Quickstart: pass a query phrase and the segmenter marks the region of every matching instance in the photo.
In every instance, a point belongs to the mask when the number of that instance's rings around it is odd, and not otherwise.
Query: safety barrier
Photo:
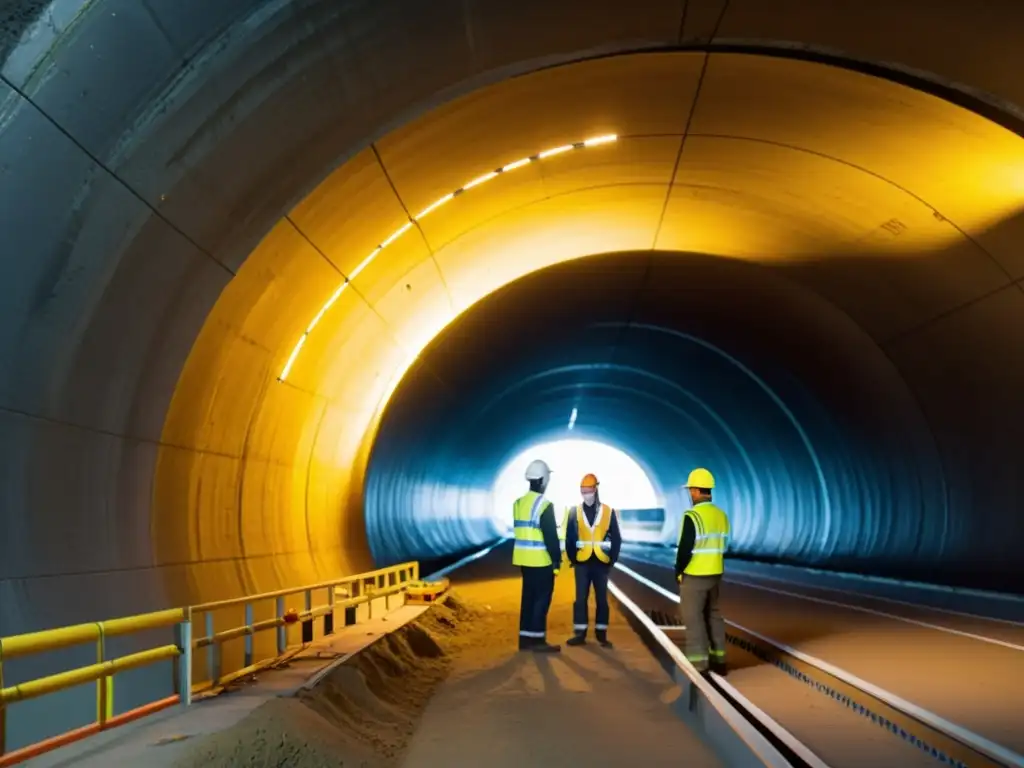
[[[175,705],[190,706],[194,694],[204,693],[280,661],[288,651],[288,626],[300,624],[300,648],[314,641],[314,619],[322,618],[322,633],[326,636],[335,632],[335,612],[344,611],[342,626],[357,623],[356,609],[366,606],[366,618],[371,618],[380,600],[389,611],[391,597],[405,592],[411,584],[419,583],[419,563],[409,562],[328,582],[128,617],[0,638],[0,768],[13,765],[107,729],[121,725]],[[96,718],[92,724],[10,752],[6,750],[6,715],[10,704],[51,694],[90,682],[96,682]],[[169,660],[173,662],[174,695],[114,716],[114,674]],[[4,663],[12,660],[89,643],[96,644],[96,663],[4,688]],[[175,627],[175,642],[115,658],[106,658],[106,639],[169,627]],[[221,649],[224,643],[241,637],[246,641],[242,668],[223,674]],[[277,656],[254,661],[253,636],[272,629],[277,631]],[[215,613],[234,608],[244,609],[245,624],[215,633]],[[193,651],[206,648],[207,679],[195,684]],[[254,617],[256,604],[273,600],[274,617],[258,621]],[[193,616],[205,614],[205,636],[193,638]],[[304,600],[304,610],[286,607],[287,600],[300,595]],[[326,602],[313,606],[314,595],[320,591],[326,594]]]
[[[200,693],[223,686],[276,662],[286,653],[288,645],[287,630],[290,625],[299,624],[301,628],[301,643],[305,645],[314,641],[314,619],[323,617],[323,635],[334,634],[335,612],[345,610],[343,626],[355,623],[354,609],[362,605],[368,606],[367,618],[372,618],[376,600],[385,600],[385,609],[389,609],[388,598],[405,591],[419,579],[419,563],[410,562],[334,581],[193,606],[192,614],[205,614],[204,629],[205,635],[195,640],[192,646],[197,650],[205,648],[208,679],[192,686],[193,693]],[[244,654],[241,668],[225,674],[223,668],[222,648],[224,643],[244,637]],[[277,655],[261,661],[255,661],[254,638],[257,633],[274,629],[277,635]],[[230,608],[244,608],[244,624],[215,632],[215,613]],[[256,604],[274,600],[274,617],[259,621],[255,619]],[[302,596],[305,605],[302,611],[286,608],[287,597]],[[315,592],[325,592],[326,602],[313,606]]]
[[[170,706],[188,696],[189,659],[191,647],[189,640],[190,617],[188,608],[179,608],[136,616],[25,634],[0,639],[0,766],[11,765],[109,728]],[[9,704],[43,696],[93,681],[97,683],[96,698],[96,719],[92,724],[10,753],[6,752],[6,714]],[[114,674],[165,660],[175,660],[175,696],[114,717]],[[97,663],[3,688],[3,665],[13,659],[57,650],[87,643],[95,643]],[[171,626],[176,626],[177,636],[175,645],[166,645],[111,659],[106,658],[106,639]]]

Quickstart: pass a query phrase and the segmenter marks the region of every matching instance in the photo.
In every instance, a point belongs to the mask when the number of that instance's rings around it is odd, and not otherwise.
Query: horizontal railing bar
[[[361,574],[356,574],[340,579],[294,588],[289,588],[242,597],[210,602],[192,606],[193,612],[204,612],[238,606],[269,599],[298,595],[304,592],[341,586],[367,580],[391,573],[399,573],[406,570],[413,571],[417,563],[409,562]]]
[[[367,603],[374,599],[400,593],[406,590],[406,585],[397,585],[378,590],[370,594],[335,602],[334,604],[323,604],[306,611],[299,612],[294,620],[290,622],[281,617],[272,618],[256,622],[251,625],[244,625],[220,631],[214,634],[198,638],[193,642],[193,647],[197,649],[207,647],[216,643],[222,643],[292,623],[300,623],[318,618],[333,612],[358,605]]]
[[[0,690],[0,703],[4,705],[37,697],[104,678],[117,673],[174,658],[180,655],[180,649],[174,645],[167,645],[34,680]]]
[[[17,750],[0,755],[0,768],[17,764],[96,734],[134,721],[166,709],[180,703],[180,696],[174,695],[114,716],[103,724],[96,722],[27,746]]]
[[[188,705],[199,688],[220,686],[245,675],[280,662],[299,651],[285,652],[279,636],[279,655],[245,667],[201,686],[191,682],[193,650],[262,632],[296,623],[304,625],[303,637],[308,637],[308,624],[316,619],[382,598],[402,593],[419,578],[419,562],[412,561],[315,584],[126,617],[33,632],[0,639],[0,663],[12,659],[94,642],[102,660],[104,639],[155,629],[176,626],[176,644],[159,647],[5,687],[0,676],[0,715],[7,705],[51,694],[73,687],[111,678],[118,673],[167,660],[175,660],[176,695],[116,717],[104,718],[101,713],[95,723],[9,753],[3,751],[5,720],[0,716],[0,768],[16,763],[105,729],[177,703]],[[199,612],[207,614],[208,627],[212,629],[212,611],[246,605],[246,619],[252,621],[252,604],[271,599],[279,600],[274,610],[285,614],[192,640],[193,613]],[[305,611],[284,610],[284,598],[305,594]],[[312,591],[327,590],[329,603],[311,607]],[[251,650],[247,641],[247,660],[251,660]],[[326,618],[324,632],[331,632]]]
[[[64,648],[85,643],[98,641],[101,633],[106,637],[124,635],[155,628],[171,626],[185,620],[188,609],[179,608],[134,616],[35,632],[12,636],[0,639],[0,657],[5,660]]]

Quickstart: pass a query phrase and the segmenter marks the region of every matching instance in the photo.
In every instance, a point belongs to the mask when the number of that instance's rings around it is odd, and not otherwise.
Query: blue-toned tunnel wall
[[[430,347],[396,393],[378,435],[367,481],[368,530],[375,557],[384,561],[443,553],[465,540],[465,529],[446,519],[449,509],[488,504],[491,485],[504,462],[529,444],[556,437],[592,438],[614,443],[643,461],[666,494],[668,510],[678,519],[682,501],[677,490],[692,466],[712,467],[718,482],[717,498],[733,513],[736,555],[919,578],[931,576],[935,561],[946,557],[957,526],[950,523],[944,471],[929,427],[907,386],[879,348],[841,312],[769,270],[693,254],[616,254],[585,259],[519,280],[464,315]],[[953,571],[991,579],[982,562],[968,552]],[[492,535],[483,513],[469,530],[477,543]],[[571,408],[579,408],[574,432],[566,430]]]

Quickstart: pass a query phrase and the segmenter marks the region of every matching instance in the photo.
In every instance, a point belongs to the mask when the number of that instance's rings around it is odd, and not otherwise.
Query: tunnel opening
[[[560,530],[564,523],[564,511],[580,503],[579,483],[584,474],[593,473],[598,477],[601,501],[620,511],[624,540],[635,540],[644,523],[651,523],[657,516],[634,514],[642,510],[662,510],[660,494],[648,472],[635,457],[609,443],[593,440],[567,438],[530,445],[500,466],[492,486],[494,516],[498,525],[503,526],[503,535],[512,536],[511,511],[514,501],[523,495],[526,484],[524,473],[526,466],[534,459],[544,460],[552,470],[551,480],[544,496],[555,505]],[[569,413],[566,431],[572,431],[579,416],[579,409],[575,407]]]

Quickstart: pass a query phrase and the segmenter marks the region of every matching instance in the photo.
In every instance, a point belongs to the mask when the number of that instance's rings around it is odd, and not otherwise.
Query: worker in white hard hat
[[[712,490],[715,485],[714,477],[707,469],[697,468],[690,473],[685,486],[692,505],[684,514],[675,567],[676,578],[679,583],[681,619],[686,628],[685,655],[699,672],[706,673],[710,670],[722,675],[727,673],[725,654],[725,625],[719,609],[719,593],[724,567],[724,557],[730,534],[730,522],[727,514],[712,502]]]
[[[562,555],[557,528],[557,521],[552,503],[543,497],[549,482],[551,471],[544,461],[534,460],[527,467],[525,477],[529,484],[529,491],[515,502],[513,510],[515,539],[513,553],[513,564],[520,567],[522,574],[522,591],[520,616],[519,649],[545,653],[560,653],[560,646],[549,644],[546,639],[547,616],[553,596],[554,582],[560,566]]]
[[[582,478],[580,489],[583,503],[575,507],[569,515],[566,524],[566,553],[574,570],[576,594],[573,610],[574,636],[566,642],[571,646],[585,645],[589,626],[589,597],[592,587],[596,604],[594,629],[598,643],[605,648],[612,648],[607,636],[610,612],[607,594],[610,571],[618,558],[622,540],[616,511],[599,500],[597,476],[588,473]]]

